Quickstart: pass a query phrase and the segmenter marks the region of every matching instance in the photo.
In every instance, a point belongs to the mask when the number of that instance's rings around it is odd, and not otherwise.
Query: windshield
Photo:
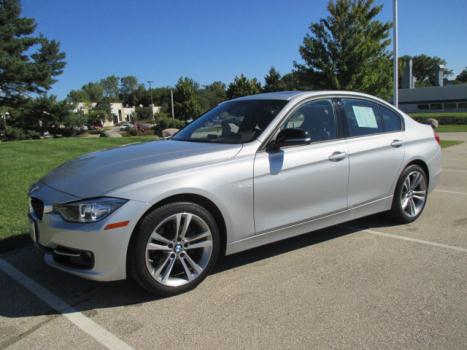
[[[243,100],[239,101],[231,101],[221,104],[209,111],[176,134],[172,139],[182,141],[221,143],[237,144],[246,143],[255,140],[262,133],[287,102],[283,100]]]

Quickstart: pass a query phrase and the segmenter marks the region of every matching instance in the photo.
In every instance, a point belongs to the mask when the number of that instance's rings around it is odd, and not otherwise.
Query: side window
[[[379,112],[378,107],[376,104],[362,100],[352,99],[342,99],[342,103],[345,113],[349,132],[349,136],[361,136],[374,134],[383,132],[383,124]]]
[[[391,132],[400,131],[402,128],[402,124],[401,117],[396,113],[385,107],[381,106],[380,106],[384,127],[384,131],[387,132]]]
[[[298,128],[307,131],[311,138],[312,142],[323,141],[333,139],[335,139],[337,134],[336,129],[336,123],[331,101],[325,100],[322,101],[317,101],[305,103],[297,109],[285,123],[282,128]]]

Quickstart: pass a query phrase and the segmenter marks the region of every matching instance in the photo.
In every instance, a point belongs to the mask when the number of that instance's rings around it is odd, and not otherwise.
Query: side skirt
[[[357,206],[348,209],[343,211],[300,222],[265,232],[259,233],[253,236],[229,243],[226,248],[226,255],[230,255],[236,253],[278,241],[307,233],[324,228],[332,226],[363,217],[381,212],[387,211],[391,208],[393,195],[384,198]]]

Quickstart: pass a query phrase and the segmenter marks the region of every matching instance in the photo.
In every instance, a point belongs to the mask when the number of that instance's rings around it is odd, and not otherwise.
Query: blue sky
[[[243,73],[250,77],[256,77],[262,81],[269,68],[274,65],[282,74],[290,71],[294,60],[300,60],[298,48],[311,23],[326,15],[327,0],[237,0],[233,1],[213,0],[196,1],[188,0],[169,1],[147,0],[134,1],[130,0],[23,0],[23,15],[35,18],[38,23],[38,30],[49,38],[59,40],[67,56],[67,65],[64,73],[51,91],[60,97],[90,81],[94,81],[109,75],[134,75],[142,81],[153,80],[156,86],[173,85],[180,76],[190,76],[203,85],[218,80],[228,83],[238,74]],[[422,53],[444,57],[457,75],[467,64],[467,25],[465,19],[467,8],[466,0],[399,0],[399,53],[413,55]],[[384,5],[381,20],[392,20],[392,0],[376,0]]]

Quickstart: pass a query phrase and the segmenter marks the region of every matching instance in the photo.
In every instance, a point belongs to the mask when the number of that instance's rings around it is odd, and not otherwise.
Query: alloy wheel
[[[169,287],[177,287],[195,280],[206,268],[212,255],[213,243],[212,234],[207,223],[201,218],[193,213],[183,212],[171,215],[158,224],[150,236],[146,245],[146,267],[151,275],[157,282]]]
[[[401,196],[400,200],[402,209],[406,215],[412,218],[415,217],[422,211],[426,201],[427,191],[426,185],[426,181],[424,176],[419,170],[414,170],[409,173],[406,177],[403,183],[401,192]]]

